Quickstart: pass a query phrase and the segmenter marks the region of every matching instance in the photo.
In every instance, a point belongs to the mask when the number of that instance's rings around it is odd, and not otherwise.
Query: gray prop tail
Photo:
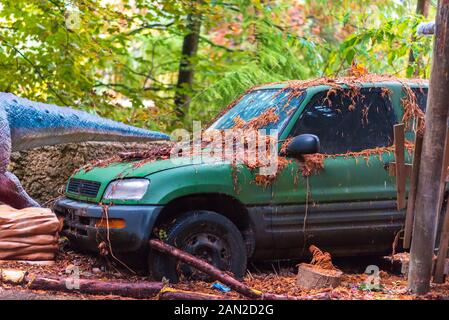
[[[417,34],[420,35],[433,35],[435,32],[435,22],[429,22],[425,23],[420,23],[417,28]]]

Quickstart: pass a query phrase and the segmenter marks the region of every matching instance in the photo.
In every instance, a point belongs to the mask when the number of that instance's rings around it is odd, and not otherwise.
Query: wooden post
[[[410,248],[414,217],[414,209],[416,197],[416,193],[418,180],[419,169],[421,157],[423,138],[422,133],[416,132],[414,152],[413,158],[412,171],[410,179],[409,195],[408,196],[407,209],[405,225],[404,230],[404,238],[403,245],[404,249]],[[420,128],[423,120],[419,117],[417,127]]]
[[[448,249],[449,243],[449,211],[448,213],[449,206],[447,206],[444,219],[443,225],[441,231],[438,255],[435,267],[434,280],[435,283],[445,283],[445,276],[444,272]],[[439,212],[441,212],[442,205],[444,201],[445,186],[447,179],[447,169],[449,165],[449,135],[446,134],[446,141],[445,145],[444,158],[442,170],[442,174],[440,184],[440,192],[438,200],[439,202]],[[449,132],[447,129],[447,133]]]
[[[449,206],[447,206],[443,225],[440,238],[439,250],[435,267],[434,280],[435,283],[444,283],[446,278],[444,272],[447,254],[448,253],[449,237]]]
[[[438,200],[438,214],[440,214],[444,200],[444,194],[446,182],[447,172],[447,168],[449,165],[449,137],[446,133],[446,136],[444,148],[444,155],[443,159],[442,172],[440,180],[440,187],[437,202]],[[448,132],[448,128],[446,128],[446,132]]]
[[[410,265],[408,279],[408,287],[414,294],[424,294],[429,292],[432,267],[432,260],[435,242],[439,202],[437,201],[440,188],[440,180],[443,162],[443,146],[441,142],[445,141],[447,122],[449,94],[449,51],[449,0],[440,0],[438,4],[432,67],[426,116],[426,129],[424,135],[422,157],[419,173],[417,195],[415,205],[415,218],[410,258]]]
[[[406,198],[405,181],[406,177],[405,172],[405,158],[404,153],[405,149],[404,144],[405,137],[404,136],[404,124],[402,123],[400,124],[396,124],[394,127],[395,163],[395,169],[397,193],[397,210],[401,210],[405,208],[406,204]]]

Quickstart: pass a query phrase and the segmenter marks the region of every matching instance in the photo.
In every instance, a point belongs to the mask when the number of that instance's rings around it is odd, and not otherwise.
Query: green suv
[[[335,80],[295,81],[259,86],[250,90],[235,101],[213,123],[209,129],[230,130],[259,122],[257,129],[275,129],[280,159],[277,172],[266,179],[259,179],[258,168],[230,161],[207,161],[203,159],[187,162],[178,162],[171,159],[161,159],[153,161],[129,160],[78,171],[69,180],[64,198],[57,201],[54,208],[57,214],[64,217],[64,234],[78,246],[86,250],[97,251],[102,240],[117,254],[137,254],[148,263],[149,270],[155,278],[165,277],[175,282],[181,276],[194,276],[194,270],[150,249],[147,242],[151,238],[156,237],[205,259],[222,269],[232,271],[238,278],[244,275],[248,260],[300,259],[306,256],[309,245],[313,244],[335,256],[346,256],[368,254],[383,254],[390,251],[395,237],[404,224],[404,212],[396,210],[396,189],[395,178],[389,175],[389,163],[395,161],[392,149],[394,124],[403,122],[407,124],[406,139],[413,141],[415,119],[424,113],[427,96],[427,83],[419,81],[407,81],[386,78],[354,81],[350,79]],[[411,161],[411,148],[407,148],[406,160]]]

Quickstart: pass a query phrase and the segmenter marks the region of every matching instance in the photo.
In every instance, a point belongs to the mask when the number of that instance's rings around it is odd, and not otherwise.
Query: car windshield
[[[298,93],[293,94],[292,90],[278,89],[260,89],[251,92],[242,97],[231,109],[213,123],[209,129],[216,129],[221,130],[233,128],[236,124],[236,118],[247,123],[255,119],[271,109],[278,116],[278,120],[267,124],[257,129],[274,129],[281,130],[289,117],[296,109],[299,105],[303,95]]]

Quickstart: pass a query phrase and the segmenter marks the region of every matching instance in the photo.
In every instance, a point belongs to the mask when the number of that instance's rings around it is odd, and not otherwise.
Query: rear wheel
[[[220,269],[232,272],[237,278],[242,278],[246,270],[247,257],[245,245],[241,234],[235,225],[227,218],[214,212],[206,211],[192,211],[186,213],[179,218],[169,227],[165,242],[183,250],[193,255],[203,259]],[[182,279],[204,280],[208,280],[208,276],[188,265],[180,262],[164,254],[151,250],[148,261],[149,263],[150,272],[155,279],[159,280],[165,277],[172,282],[176,282]]]

